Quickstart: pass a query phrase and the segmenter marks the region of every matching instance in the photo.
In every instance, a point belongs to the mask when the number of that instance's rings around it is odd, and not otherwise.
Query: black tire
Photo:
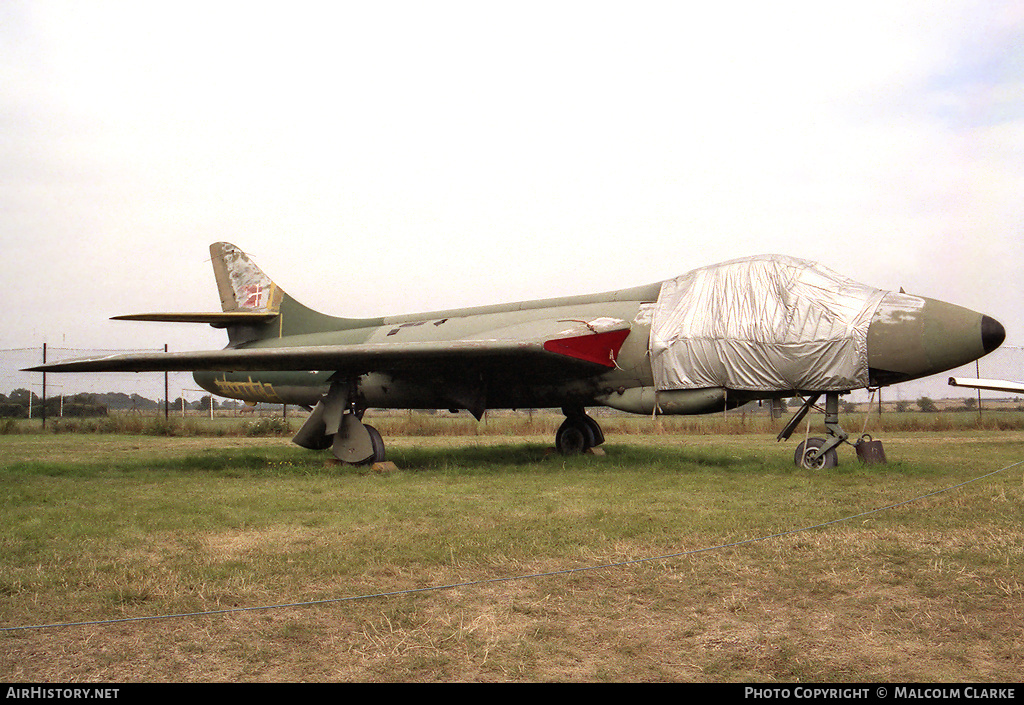
[[[369,425],[364,425],[370,436],[373,449],[373,455],[360,463],[360,465],[371,465],[375,463],[384,462],[385,458],[385,446],[381,435],[377,429]]]
[[[562,455],[574,455],[582,453],[596,444],[592,428],[583,418],[573,417],[565,420],[556,433],[556,448]]]
[[[592,447],[601,446],[605,441],[604,434],[599,424],[591,417],[584,414],[582,417],[583,422],[587,424],[590,429],[593,440]]]
[[[826,439],[818,437],[814,437],[798,445],[794,455],[794,462],[799,467],[809,469],[826,469],[838,467],[838,455],[835,448],[831,448],[814,463],[812,465],[808,460],[809,457],[826,443]]]

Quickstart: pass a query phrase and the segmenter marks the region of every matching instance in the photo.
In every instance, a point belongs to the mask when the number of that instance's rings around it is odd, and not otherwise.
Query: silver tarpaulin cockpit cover
[[[775,390],[838,391],[864,387],[868,385],[867,333],[874,311],[886,292],[850,280],[814,262],[778,255],[767,255],[740,259],[698,269],[663,283],[653,316],[650,345],[655,384],[657,391],[716,387],[754,391]]]

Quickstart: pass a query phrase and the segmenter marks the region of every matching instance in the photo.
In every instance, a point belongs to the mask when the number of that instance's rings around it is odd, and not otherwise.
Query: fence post
[[[982,420],[982,401],[981,388],[977,389],[978,406],[979,422]],[[980,370],[980,365],[978,360],[975,361],[976,369],[976,378],[981,379]]]
[[[42,413],[41,411],[42,426],[45,430],[46,424],[46,372],[42,372]],[[42,352],[43,364],[45,365],[47,361],[47,345],[44,341]],[[29,395],[31,398],[31,388],[29,391]]]
[[[166,371],[164,372],[165,402],[164,406],[165,414],[165,421],[169,419],[169,381],[168,372]],[[168,351],[168,346],[166,343],[164,346],[164,352],[167,353]]]

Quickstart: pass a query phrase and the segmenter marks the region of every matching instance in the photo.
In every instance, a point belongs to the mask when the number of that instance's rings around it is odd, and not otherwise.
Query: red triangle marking
[[[543,346],[545,350],[609,367],[614,367],[616,359],[623,343],[631,331],[626,329],[575,337],[558,339],[546,341]]]

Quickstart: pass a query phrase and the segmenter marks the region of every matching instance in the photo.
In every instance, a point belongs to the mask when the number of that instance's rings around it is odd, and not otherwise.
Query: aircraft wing
[[[405,342],[381,342],[295,346],[265,346],[189,352],[124,354],[55,362],[29,368],[25,371],[50,372],[276,371],[294,370],[339,371],[356,374],[375,372],[398,372],[429,367],[458,368],[473,363],[488,362],[555,374],[584,375],[615,367],[615,359],[630,330],[629,322],[618,319],[600,319],[596,321],[534,321],[459,340],[413,340]]]
[[[1015,382],[1003,380],[977,379],[957,378],[951,377],[949,380],[949,385],[995,391],[1016,392],[1024,392],[1024,383]]]

